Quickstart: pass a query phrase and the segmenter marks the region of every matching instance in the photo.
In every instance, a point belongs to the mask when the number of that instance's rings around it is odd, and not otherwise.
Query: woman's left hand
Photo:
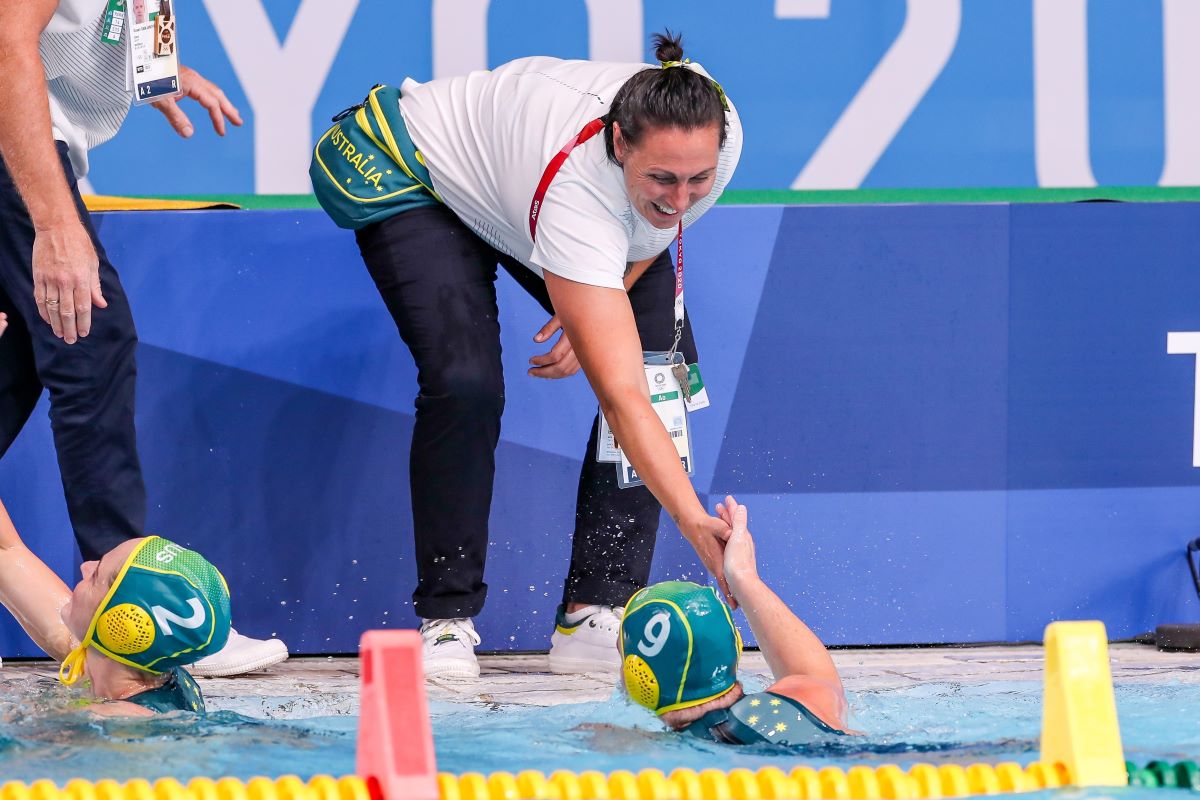
[[[529,362],[532,366],[527,374],[533,377],[548,379],[555,379],[569,377],[580,371],[580,365],[564,330],[558,340],[546,354],[532,357]],[[556,314],[535,334],[534,341],[540,343],[546,342],[554,333],[561,330],[561,325]]]
[[[736,598],[747,583],[758,579],[758,573],[754,542],[748,528],[748,510],[737,502],[732,496],[727,495],[724,502],[717,504],[716,509],[719,517],[731,526],[731,533],[725,544],[723,567],[731,592]]]

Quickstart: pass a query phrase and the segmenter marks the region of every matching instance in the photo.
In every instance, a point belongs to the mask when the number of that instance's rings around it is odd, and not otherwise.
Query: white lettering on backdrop
[[[1169,332],[1167,339],[1167,354],[1179,354],[1196,356],[1193,404],[1194,408],[1193,433],[1193,466],[1200,467],[1200,332]]]
[[[1200,73],[1200,49],[1196,46],[1200,38],[1200,4],[1192,0],[1163,0],[1164,90],[1164,164],[1159,183],[1164,186],[1192,186],[1200,184],[1200,83],[1195,79]]]
[[[944,68],[958,40],[962,10],[961,0],[908,0],[905,21],[898,36],[792,184],[792,189],[849,189],[859,187]],[[782,10],[816,12],[829,11],[813,3],[786,3],[777,0],[776,15]]]
[[[433,0],[432,11],[432,77],[436,79],[487,69],[487,41],[489,0]]]
[[[204,0],[205,6],[254,112],[255,193],[310,194],[308,168],[313,144],[312,119],[313,108],[358,5],[358,0],[331,2],[320,0],[302,0],[284,42],[280,44],[260,0]]]
[[[1038,184],[1045,187],[1088,187],[1097,185],[1090,162],[1088,102],[1088,72],[1087,11],[1086,0],[1033,0],[1033,31],[1035,151],[1035,166]]]
[[[1053,187],[1088,187],[1097,185],[1090,159],[1088,32],[1088,11],[1086,0],[1034,0],[1034,26],[1035,160],[1039,185]],[[1200,4],[1192,0],[1162,0],[1164,98],[1164,163],[1158,184],[1166,186],[1195,185],[1200,182],[1200,86],[1194,78],[1200,71],[1200,52],[1195,45],[1200,35]]]
[[[308,193],[307,167],[312,145],[312,110],[358,6],[358,0],[302,0],[282,46],[259,0],[203,0],[254,112],[255,190],[261,193]],[[942,71],[958,42],[963,0],[907,0],[905,21],[898,36],[791,185],[798,189],[859,188]],[[1089,153],[1087,0],[1033,0],[1034,136],[1036,174],[1040,186],[1096,186]],[[1164,160],[1160,185],[1195,185],[1200,183],[1200,85],[1193,78],[1200,70],[1200,3],[1195,0],[1162,0],[1164,61]],[[488,0],[432,0],[433,76],[439,77],[487,68]],[[587,0],[589,57],[602,60],[639,61],[645,58],[644,0]],[[831,0],[773,0],[777,19],[825,19],[831,15]]]

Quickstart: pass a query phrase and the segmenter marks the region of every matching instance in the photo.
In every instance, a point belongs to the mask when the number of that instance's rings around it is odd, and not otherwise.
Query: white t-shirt
[[[436,191],[465,224],[496,249],[515,258],[541,276],[544,269],[575,282],[620,289],[627,262],[654,257],[671,243],[677,230],[655,228],[631,206],[620,169],[607,158],[603,132],[574,149],[556,175],[539,210],[536,244],[530,235],[528,220],[532,198],[546,167],[555,154],[589,122],[607,113],[614,95],[630,76],[651,65],[562,60],[546,56],[512,61],[496,69],[420,84],[410,79],[403,84],[400,108],[412,139],[424,157]],[[732,176],[741,152],[742,130],[733,105],[727,116],[727,139],[721,151],[712,192],[684,213],[685,228],[714,204]]]
[[[105,0],[60,0],[58,7],[39,39],[39,48],[49,92],[51,119],[55,138],[68,143],[73,168],[77,177],[83,177],[88,171],[88,150],[111,139],[120,128],[130,107],[132,95],[126,88],[126,44],[124,37],[118,46],[101,41],[101,30],[107,4]]]

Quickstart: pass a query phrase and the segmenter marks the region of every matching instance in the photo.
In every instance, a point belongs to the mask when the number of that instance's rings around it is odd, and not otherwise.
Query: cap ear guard
[[[655,710],[659,707],[660,687],[652,669],[648,663],[636,654],[632,654],[624,658],[624,676],[625,686],[631,698],[638,704],[650,710]]]
[[[155,640],[155,626],[149,614],[142,607],[129,603],[124,603],[108,609],[97,620],[95,635],[96,642],[108,650],[123,655],[129,655],[144,652],[152,646]]]

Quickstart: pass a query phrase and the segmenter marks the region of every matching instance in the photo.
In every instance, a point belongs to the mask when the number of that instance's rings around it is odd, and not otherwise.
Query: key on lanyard
[[[690,401],[692,393],[689,381],[689,371],[687,365],[681,360],[671,366],[671,371],[673,375],[677,380],[679,384],[681,392],[685,402]]]

